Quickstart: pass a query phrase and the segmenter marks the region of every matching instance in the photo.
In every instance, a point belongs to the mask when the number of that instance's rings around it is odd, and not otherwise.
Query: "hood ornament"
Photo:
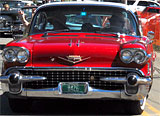
[[[70,56],[62,57],[57,57],[60,59],[74,64],[81,62],[90,58],[91,57],[87,57],[83,58],[79,55],[68,55]]]

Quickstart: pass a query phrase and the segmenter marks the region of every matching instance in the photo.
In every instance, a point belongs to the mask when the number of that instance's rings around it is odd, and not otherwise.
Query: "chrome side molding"
[[[0,76],[0,81],[4,83],[8,83],[12,84],[11,80],[16,80],[17,78],[17,81],[21,83],[35,81],[45,80],[46,78],[47,77],[39,76],[29,76],[15,75],[11,74],[7,76]]]
[[[128,82],[128,79],[125,77],[101,77],[100,80],[103,81],[109,82],[120,83],[124,84]],[[152,83],[152,79],[150,78],[144,78],[139,77],[138,76],[136,85],[139,84],[151,84]]]

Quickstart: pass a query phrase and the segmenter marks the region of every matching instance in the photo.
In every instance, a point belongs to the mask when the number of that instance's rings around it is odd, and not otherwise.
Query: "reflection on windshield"
[[[93,7],[87,6],[88,7],[83,6],[79,6],[65,7],[63,6],[62,10],[56,10],[61,8],[59,8],[54,7],[45,9],[40,11],[36,14],[36,18],[33,20],[35,21],[33,25],[32,24],[31,32],[32,34],[37,33],[43,33],[47,31],[53,31],[58,30],[67,29],[71,30],[68,32],[81,32],[100,33],[121,33],[131,35],[138,35],[136,29],[137,31],[137,27],[134,19],[133,16],[126,11],[121,9],[109,7],[103,7],[91,6]]]

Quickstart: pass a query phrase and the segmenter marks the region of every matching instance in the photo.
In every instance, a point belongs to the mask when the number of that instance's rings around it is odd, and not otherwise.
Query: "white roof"
[[[71,2],[53,2],[42,5],[39,7],[50,6],[54,5],[52,6],[56,5],[54,6],[61,5],[88,5],[103,6],[111,6],[125,9],[129,9],[128,5],[121,3],[109,2],[105,2],[91,1],[82,1],[78,2],[80,1],[76,2],[78,1],[75,1]]]

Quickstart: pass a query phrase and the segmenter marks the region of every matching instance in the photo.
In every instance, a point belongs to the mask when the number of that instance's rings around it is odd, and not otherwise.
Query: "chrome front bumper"
[[[87,94],[79,95],[81,94],[75,95],[77,94],[61,94],[58,87],[57,88],[41,89],[22,89],[21,93],[15,94],[13,94],[19,97],[42,97],[59,98],[63,98],[80,99],[111,99],[118,99],[135,100],[140,100],[144,98],[148,93],[150,88],[150,84],[146,84],[148,85],[139,85],[138,92],[137,94],[129,95],[127,95],[125,90],[116,90],[118,91],[112,90],[108,90],[94,89],[90,87],[88,87],[88,91]],[[9,89],[8,84],[4,83],[2,83],[2,88],[5,92],[9,92]]]
[[[41,89],[26,89],[22,87],[21,91],[18,93],[13,93],[9,91],[9,75],[6,76],[2,76],[1,75],[0,80],[2,83],[2,88],[4,92],[8,92],[15,95],[19,97],[43,97],[58,98],[62,98],[81,99],[101,99],[105,98],[108,99],[117,99],[136,100],[140,100],[147,96],[150,89],[150,87],[152,83],[152,79],[149,77],[146,78],[142,77],[138,77],[137,80],[137,84],[134,86],[138,86],[138,90],[136,94],[127,94],[126,90],[127,78],[123,77],[116,77],[118,78],[112,77],[105,77],[107,78],[102,77],[101,80],[104,81],[112,82],[116,82],[124,84],[124,90],[108,90],[96,89],[89,86],[89,83],[88,86],[88,92],[85,94],[61,94],[59,86],[55,88]],[[27,76],[19,75],[19,81],[20,83],[37,80],[42,80],[46,78],[41,76],[37,77],[31,76]],[[127,69],[120,69],[123,70],[129,70]],[[91,70],[86,68],[85,70]],[[4,74],[5,75],[6,75],[7,70]],[[72,70],[74,69],[67,69],[68,70]],[[78,68],[75,69],[74,70],[78,70],[76,69]],[[42,70],[40,69],[39,69],[37,70]],[[58,70],[56,69],[55,69],[53,70]],[[67,70],[65,69],[64,69],[62,70]],[[133,69],[132,69],[130,70],[135,70]],[[138,71],[139,72],[141,73],[142,72]],[[143,73],[142,75],[144,76]],[[105,68],[104,70],[106,70]]]

